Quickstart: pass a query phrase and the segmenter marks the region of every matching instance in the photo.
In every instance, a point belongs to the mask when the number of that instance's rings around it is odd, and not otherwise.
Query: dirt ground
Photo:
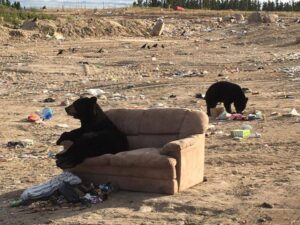
[[[61,28],[66,40],[57,40],[49,38],[39,30],[21,30],[22,34],[11,33],[12,29],[0,25],[0,118],[1,122],[0,137],[0,224],[120,224],[137,225],[160,224],[192,225],[205,224],[272,224],[277,225],[300,224],[300,118],[282,116],[294,108],[300,112],[300,44],[295,42],[295,37],[300,36],[300,24],[294,22],[299,15],[280,16],[280,22],[255,24],[223,22],[218,24],[216,17],[186,12],[182,15],[165,13],[166,30],[161,37],[150,37],[149,29],[155,21],[157,14],[122,11],[122,13],[83,14],[77,13],[77,19],[94,19],[87,24],[96,23],[94,32],[89,35],[75,35],[77,31],[68,32]],[[78,122],[67,116],[60,103],[68,98],[71,102],[91,88],[100,88],[107,93],[97,101],[105,110],[112,108],[184,107],[193,109],[206,108],[205,101],[194,98],[195,93],[205,93],[209,85],[218,80],[229,80],[251,90],[247,95],[249,101],[246,111],[261,110],[265,119],[246,122],[251,125],[254,131],[261,133],[261,138],[251,138],[236,142],[229,135],[231,130],[239,127],[245,122],[209,120],[217,131],[208,133],[206,144],[205,174],[207,181],[175,195],[170,196],[155,194],[120,191],[112,193],[107,201],[84,208],[80,206],[66,207],[34,207],[24,206],[16,208],[9,207],[9,203],[20,195],[24,189],[48,180],[62,171],[55,166],[55,161],[47,156],[49,152],[59,152],[55,142],[62,132],[77,127]],[[51,107],[55,113],[53,119],[40,124],[25,122],[30,113],[40,110],[45,106]],[[34,143],[26,148],[11,149],[6,147],[7,141],[31,139]],[[97,34],[98,26],[113,26],[120,27],[111,31],[103,29]],[[146,43],[151,45],[158,43],[158,48],[140,49]],[[54,103],[43,103],[49,97],[56,99]],[[263,202],[270,204],[272,208],[260,207]],[[60,128],[56,124],[67,124],[69,128]],[[64,24],[60,22],[56,27],[64,28]],[[64,49],[63,54],[57,55],[59,49]],[[73,24],[69,20],[67,28]],[[115,20],[123,27],[116,25]]]

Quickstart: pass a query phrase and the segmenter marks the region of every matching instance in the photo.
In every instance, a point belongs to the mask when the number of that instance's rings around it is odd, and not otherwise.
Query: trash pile
[[[48,203],[59,205],[70,203],[80,203],[84,205],[96,204],[107,200],[108,196],[114,189],[110,183],[102,184],[97,187],[93,184],[88,185],[90,186],[85,186],[80,178],[70,172],[64,172],[57,176],[46,182],[32,187],[27,189],[21,194],[20,198],[19,198],[9,203],[11,207],[26,206],[31,205],[39,201],[48,201]]]
[[[234,120],[249,121],[253,120],[262,119],[263,117],[262,112],[260,111],[256,111],[252,113],[247,114],[249,115],[245,115],[238,113],[232,113],[234,114],[229,113],[224,110],[221,113],[219,110],[219,114],[214,114],[217,116],[215,116],[217,120]]]
[[[46,120],[50,120],[53,117],[54,113],[52,109],[48,107],[46,107],[39,113],[40,112],[31,113],[28,115],[27,120],[27,121],[31,122],[35,122],[38,123]]]

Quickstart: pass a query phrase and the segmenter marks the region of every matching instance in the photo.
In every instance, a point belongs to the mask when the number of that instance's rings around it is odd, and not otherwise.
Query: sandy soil
[[[191,16],[186,12],[183,16],[176,14],[166,16],[166,33],[158,39],[147,35],[148,30],[127,32],[125,28],[119,36],[117,30],[111,35],[103,33],[84,38],[70,35],[64,41],[48,40],[42,36],[34,36],[38,31],[21,31],[27,34],[23,37],[8,35],[8,28],[1,27],[0,60],[0,106],[1,129],[0,134],[0,224],[144,224],[276,224],[300,224],[300,152],[300,118],[281,116],[293,108],[300,111],[300,72],[289,73],[283,72],[284,67],[290,69],[300,65],[300,45],[295,43],[295,37],[300,35],[300,25],[293,22],[294,17],[284,18],[279,23],[248,25],[244,23],[232,23],[216,24],[216,18]],[[69,98],[70,102],[91,88],[99,88],[107,92],[106,97],[99,97],[99,104],[105,109],[161,106],[170,107],[185,107],[193,109],[205,108],[205,102],[194,97],[195,93],[204,93],[210,84],[223,78],[260,93],[256,95],[248,93],[249,101],[247,111],[258,110],[263,111],[264,119],[248,122],[263,137],[237,141],[229,137],[230,130],[240,127],[243,122],[237,121],[220,122],[211,119],[210,123],[215,125],[218,131],[213,134],[208,133],[206,148],[205,173],[207,181],[178,194],[171,196],[147,193],[138,193],[121,191],[112,193],[106,202],[85,208],[79,206],[69,207],[27,207],[9,208],[9,202],[17,197],[26,188],[49,179],[62,171],[56,168],[54,160],[48,157],[48,152],[59,152],[54,142],[63,131],[72,129],[78,126],[78,122],[66,115],[60,102]],[[146,30],[156,19],[151,15],[139,15],[124,11],[122,15],[94,16],[96,21],[104,17],[108,20],[138,20]],[[23,120],[31,113],[41,109],[47,105],[55,111],[54,119],[43,124],[29,123]],[[7,142],[22,139],[32,139],[35,144],[26,148],[10,149],[5,146]],[[140,49],[145,42],[151,45],[155,43],[163,44],[165,48]],[[43,103],[44,99],[54,97],[55,103]],[[58,128],[56,124],[68,124],[70,128]],[[264,202],[271,204],[272,208],[259,207]],[[199,76],[185,76],[193,71]],[[59,49],[66,50],[60,55],[56,55]],[[101,48],[105,50],[101,53],[96,52]],[[77,48],[74,53],[69,48]],[[294,98],[284,98],[289,94]],[[204,76],[198,75],[207,70]],[[270,115],[278,111],[278,115]],[[176,97],[170,98],[173,93]]]

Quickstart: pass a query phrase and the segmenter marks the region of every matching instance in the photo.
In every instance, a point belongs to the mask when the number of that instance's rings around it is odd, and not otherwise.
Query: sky
[[[48,7],[60,7],[64,6],[66,8],[103,8],[103,5],[105,8],[110,7],[122,7],[127,6],[132,4],[134,0],[17,0],[20,1],[21,5],[27,7],[41,7],[45,5]],[[15,0],[10,0],[13,1]]]
[[[133,0],[17,0],[20,1],[22,6],[29,7],[41,7],[45,5],[49,8],[51,7],[60,8],[63,6],[65,8],[109,8],[124,7],[130,5],[135,1]],[[287,2],[290,0],[280,0],[283,2]],[[261,0],[264,1],[268,1],[266,0]],[[11,0],[12,2],[15,0]]]

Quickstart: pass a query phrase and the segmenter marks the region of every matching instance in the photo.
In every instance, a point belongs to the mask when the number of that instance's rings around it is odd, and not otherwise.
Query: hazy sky
[[[106,7],[120,7],[133,4],[134,0],[18,0],[20,1],[22,6],[31,7],[41,7],[45,5],[48,7],[60,7],[64,6],[65,8],[74,7],[99,8]],[[282,2],[287,2],[290,0],[282,0]],[[263,1],[268,1],[266,0],[260,0]],[[10,0],[13,1],[15,0]]]

